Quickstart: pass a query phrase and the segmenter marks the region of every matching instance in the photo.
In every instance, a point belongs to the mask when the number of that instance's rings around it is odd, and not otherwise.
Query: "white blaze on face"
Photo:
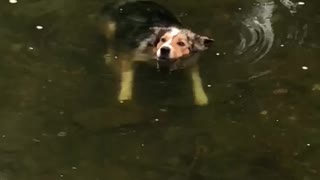
[[[170,37],[166,42],[162,44],[162,46],[158,49],[156,55],[157,53],[157,57],[160,57],[161,53],[161,51],[160,51],[162,47],[167,47],[171,50],[170,51],[169,57],[172,57],[171,53],[172,55],[173,46],[172,48],[171,44],[173,37],[177,35],[180,31],[179,29],[175,28],[171,28],[171,31],[169,32],[168,33]]]

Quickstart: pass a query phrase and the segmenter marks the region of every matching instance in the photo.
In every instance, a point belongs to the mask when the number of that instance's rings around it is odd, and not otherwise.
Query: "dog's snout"
[[[168,55],[169,55],[170,52],[170,48],[168,47],[163,47],[160,49],[161,55],[167,56]]]

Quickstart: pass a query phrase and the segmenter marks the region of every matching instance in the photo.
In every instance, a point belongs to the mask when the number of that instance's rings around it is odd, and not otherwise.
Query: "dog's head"
[[[181,29],[174,27],[153,27],[151,29],[156,37],[152,43],[154,47],[154,53],[157,60],[159,64],[169,65],[171,70],[182,68],[192,63],[188,62],[188,59],[192,59],[191,56],[198,52],[206,50],[212,44],[214,40],[205,36],[199,35],[189,30],[185,29]]]

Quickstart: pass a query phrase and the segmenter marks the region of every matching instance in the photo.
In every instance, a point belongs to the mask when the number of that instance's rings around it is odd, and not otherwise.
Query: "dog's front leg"
[[[199,72],[199,67],[200,66],[196,65],[190,68],[190,74],[192,82],[192,86],[194,98],[194,103],[199,106],[204,106],[208,104],[208,99],[206,93],[205,93],[202,85],[202,81]]]
[[[133,83],[134,75],[134,70],[132,62],[125,59],[126,60],[121,60],[121,73],[120,92],[118,98],[118,99],[120,102],[128,100],[131,100],[132,96]]]

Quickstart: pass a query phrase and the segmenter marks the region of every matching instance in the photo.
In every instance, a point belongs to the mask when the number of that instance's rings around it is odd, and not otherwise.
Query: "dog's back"
[[[103,32],[107,37],[108,41],[116,39],[112,44],[118,46],[117,49],[122,48],[131,48],[139,46],[140,42],[150,36],[151,31],[149,29],[150,27],[161,26],[159,27],[176,26],[181,26],[180,21],[168,10],[154,2],[150,1],[132,1],[134,2],[129,2],[117,4],[109,4],[105,6],[101,12],[101,23],[104,27]],[[110,33],[112,36],[111,38]]]

